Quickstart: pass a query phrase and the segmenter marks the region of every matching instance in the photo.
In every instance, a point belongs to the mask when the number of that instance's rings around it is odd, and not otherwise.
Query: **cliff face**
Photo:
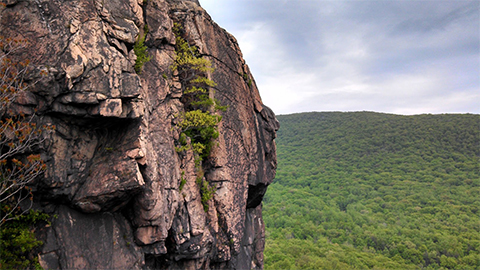
[[[39,122],[56,126],[55,132],[47,135],[42,156],[46,160],[48,167],[43,178],[38,180],[35,196],[37,207],[55,216],[51,226],[39,229],[45,241],[39,257],[42,267],[52,269],[104,268],[115,269],[150,268],[171,269],[225,268],[236,269],[262,268],[264,241],[261,201],[268,185],[274,178],[276,166],[275,133],[279,126],[272,111],[263,105],[255,84],[234,37],[216,25],[196,1],[136,0],[74,0],[70,1],[34,0],[24,1],[8,0],[1,11],[0,36],[28,39],[28,48],[17,57],[30,59],[33,64],[31,74],[37,81],[30,94],[18,101],[21,110],[29,114],[36,108]],[[204,212],[192,150],[180,154],[174,149],[180,134],[174,127],[180,112],[184,110],[181,86],[170,68],[175,57],[173,22],[181,24],[185,30],[185,39],[213,64],[215,71],[207,75],[218,84],[214,87],[215,98],[228,107],[219,125],[219,136],[208,159],[204,160],[205,180],[216,189],[213,198],[208,201],[208,211]],[[132,47],[148,27],[145,43],[150,60],[139,75],[134,70],[136,56]]]

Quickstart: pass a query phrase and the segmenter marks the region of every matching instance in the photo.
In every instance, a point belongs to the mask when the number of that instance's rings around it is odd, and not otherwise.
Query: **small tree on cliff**
[[[178,150],[182,151],[189,147],[186,143],[186,136],[191,139],[192,147],[194,152],[197,157],[197,162],[199,162],[208,156],[213,145],[213,140],[219,136],[218,131],[218,125],[223,117],[214,113],[218,111],[226,111],[226,106],[219,105],[219,101],[214,98],[214,91],[210,88],[216,86],[215,82],[208,78],[207,74],[214,71],[211,62],[201,56],[195,46],[190,46],[186,40],[182,37],[183,30],[180,24],[175,23],[173,30],[176,37],[176,44],[175,48],[176,56],[175,60],[171,68],[178,73],[177,77],[181,83],[183,94],[181,100],[185,108],[185,112],[179,115],[180,120],[178,126],[181,130],[180,144],[182,145]]]
[[[25,81],[28,66],[30,62],[16,62],[11,59],[12,55],[25,48],[27,41],[11,39],[5,39],[0,37],[0,208],[1,212],[0,223],[1,227],[6,221],[14,219],[30,210],[29,206],[20,208],[20,204],[27,200],[32,200],[31,190],[28,186],[45,169],[45,165],[39,154],[33,154],[33,148],[42,142],[41,137],[42,130],[47,127],[39,128],[33,121],[33,115],[28,116],[22,113],[15,112],[11,109],[15,106],[15,100],[27,91],[30,86]]]
[[[176,55],[173,65],[171,66],[182,86],[182,96],[181,101],[184,105],[185,111],[179,114],[177,127],[180,131],[179,146],[176,148],[179,153],[192,148],[194,156],[197,173],[197,178],[196,182],[199,186],[200,190],[201,200],[206,213],[209,208],[208,201],[212,198],[216,189],[205,180],[202,161],[209,156],[214,144],[214,140],[219,137],[218,126],[222,117],[215,113],[219,111],[225,111],[228,107],[219,105],[219,101],[214,98],[214,92],[211,88],[217,85],[214,81],[208,78],[208,74],[214,71],[212,64],[208,59],[203,58],[195,46],[190,46],[186,39],[183,38],[183,27],[179,24],[175,22],[173,30],[176,37],[175,51]],[[186,137],[191,139],[189,144]]]
[[[28,90],[32,83],[26,83],[26,78],[29,62],[20,62],[12,60],[13,56],[26,47],[27,42],[22,40],[0,38],[0,214],[0,269],[36,269],[41,268],[34,250],[43,243],[35,238],[34,226],[40,222],[48,222],[49,215],[31,209],[33,202],[32,192],[29,186],[44,170],[45,164],[38,154],[33,154],[35,147],[42,142],[41,135],[42,131],[52,129],[48,127],[37,127],[32,115],[25,115],[15,101]]]

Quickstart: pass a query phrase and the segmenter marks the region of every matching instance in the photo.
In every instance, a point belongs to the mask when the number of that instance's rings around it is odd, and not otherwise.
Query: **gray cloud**
[[[464,2],[460,1],[459,3],[448,2],[439,4],[439,10],[433,10],[436,12],[432,15],[431,6],[420,5],[420,9],[424,12],[416,15],[420,15],[413,18],[410,18],[397,25],[395,30],[403,32],[426,32],[438,30],[444,30],[451,24],[459,21],[472,20],[476,20],[478,23],[479,2]]]
[[[480,1],[358,1],[224,0],[220,1],[200,0],[203,6],[220,25],[236,36],[254,75],[265,103],[278,114],[306,111],[338,110],[343,111],[366,110],[407,114],[453,112],[463,112],[480,113],[480,10]]]

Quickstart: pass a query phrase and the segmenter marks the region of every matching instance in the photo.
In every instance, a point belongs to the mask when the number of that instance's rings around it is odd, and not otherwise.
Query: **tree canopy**
[[[345,113],[326,113],[307,113],[277,116],[281,126],[277,139],[278,167],[276,179],[267,191],[264,201],[264,218],[266,227],[265,269],[271,269],[448,269],[480,269],[480,172],[479,167],[480,115],[427,115],[405,116],[367,112]]]

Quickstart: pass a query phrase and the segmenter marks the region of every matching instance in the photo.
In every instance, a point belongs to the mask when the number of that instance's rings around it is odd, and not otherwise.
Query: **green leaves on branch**
[[[202,77],[198,76],[194,79],[190,80],[190,83],[195,84],[204,84],[208,86],[213,87],[217,86],[217,84],[213,81],[205,77]],[[213,69],[212,70],[213,72]]]
[[[37,223],[47,221],[48,215],[35,211],[31,209],[33,200],[32,185],[35,179],[41,175],[46,168],[45,164],[40,155],[35,153],[45,139],[41,134],[46,131],[52,131],[55,126],[40,126],[35,123],[34,116],[21,113],[16,113],[11,109],[16,98],[21,94],[26,92],[35,82],[26,82],[29,75],[29,60],[19,61],[13,56],[28,47],[27,41],[0,37],[0,89],[0,234],[0,269],[28,269],[40,267],[36,253],[36,248],[44,243],[35,238],[34,227]],[[43,70],[40,75],[47,75]]]
[[[205,212],[208,212],[209,208],[208,201],[213,198],[214,193],[215,195],[216,188],[212,186],[209,186],[208,182],[203,180],[202,179],[199,183],[200,186],[201,200]]]
[[[176,44],[175,48],[176,54],[175,60],[171,68],[173,71],[177,71],[178,78],[182,85],[183,95],[181,100],[184,105],[185,111],[178,116],[180,120],[177,125],[180,129],[181,133],[179,141],[180,147],[177,147],[177,151],[181,152],[190,148],[186,139],[186,136],[191,139],[191,148],[194,152],[199,163],[208,156],[213,145],[213,140],[219,137],[218,126],[222,117],[214,114],[217,110],[224,110],[227,108],[219,105],[217,100],[212,97],[214,93],[210,88],[217,85],[214,81],[208,78],[208,73],[214,71],[211,62],[201,56],[195,46],[190,46],[186,40],[182,37],[183,30],[180,24],[175,23],[173,28],[176,38]]]
[[[185,171],[182,171],[181,174],[181,179],[179,187],[179,191],[182,191],[184,186],[185,186],[186,182],[185,173]]]
[[[212,115],[208,112],[203,112],[200,110],[196,110],[194,111],[190,111],[185,113],[183,118],[179,125],[186,133],[187,131],[190,138],[194,137],[199,134],[192,133],[188,132],[194,129],[199,130],[199,133],[203,135],[204,129],[203,128],[216,126],[218,124],[222,117],[217,115]],[[217,136],[218,138],[218,131]]]
[[[37,211],[31,210],[29,212],[21,216],[16,216],[15,219],[3,224],[0,228],[0,246],[2,247],[0,250],[0,264],[2,269],[22,269],[41,268],[37,256],[31,253],[36,248],[44,244],[42,241],[37,240],[34,233],[33,226],[40,223],[45,223],[49,224],[49,215]]]
[[[177,54],[177,59],[173,65],[171,66],[172,70],[177,70],[179,69],[188,67],[194,70],[202,72],[207,72],[215,70],[211,67],[211,63],[209,60],[195,56],[195,51],[197,50],[191,50],[193,51],[189,51],[178,53]]]
[[[208,157],[214,144],[214,140],[219,137],[218,125],[223,117],[214,114],[219,111],[225,111],[227,107],[219,104],[218,100],[214,98],[214,91],[210,88],[218,85],[209,78],[209,73],[214,71],[212,64],[209,60],[202,57],[195,46],[190,46],[186,40],[182,37],[183,30],[179,24],[175,23],[173,30],[176,36],[176,44],[175,49],[176,53],[175,60],[171,67],[173,73],[181,84],[183,93],[181,101],[184,105],[184,111],[178,115],[179,120],[176,127],[180,129],[180,135],[176,151],[180,153],[190,149],[194,152],[195,165],[197,172],[197,184],[200,189],[201,199],[205,212],[209,210],[208,202],[213,196],[216,189],[205,180],[202,165],[202,161]],[[182,188],[186,184],[182,176],[181,185]]]
[[[183,29],[181,25],[177,23],[174,23],[173,31],[176,37],[176,43],[175,48],[176,54],[176,58],[171,68],[173,70],[177,70],[181,73],[182,72],[213,72],[214,70],[210,61],[207,59],[202,58],[195,46],[190,46],[186,40],[182,36]]]
[[[180,116],[181,120],[178,125],[182,131],[182,136],[188,136],[191,140],[193,150],[200,158],[202,160],[208,156],[213,145],[213,140],[219,137],[217,125],[221,121],[222,117],[217,115],[213,115],[208,112],[204,112],[200,110],[186,112]],[[180,140],[183,141],[186,143],[186,140]]]
[[[151,56],[148,55],[146,45],[144,44],[146,36],[148,32],[148,28],[145,24],[144,33],[145,34],[139,36],[135,44],[134,45],[134,50],[135,54],[137,57],[134,68],[137,74],[140,74],[145,63],[151,60]]]

